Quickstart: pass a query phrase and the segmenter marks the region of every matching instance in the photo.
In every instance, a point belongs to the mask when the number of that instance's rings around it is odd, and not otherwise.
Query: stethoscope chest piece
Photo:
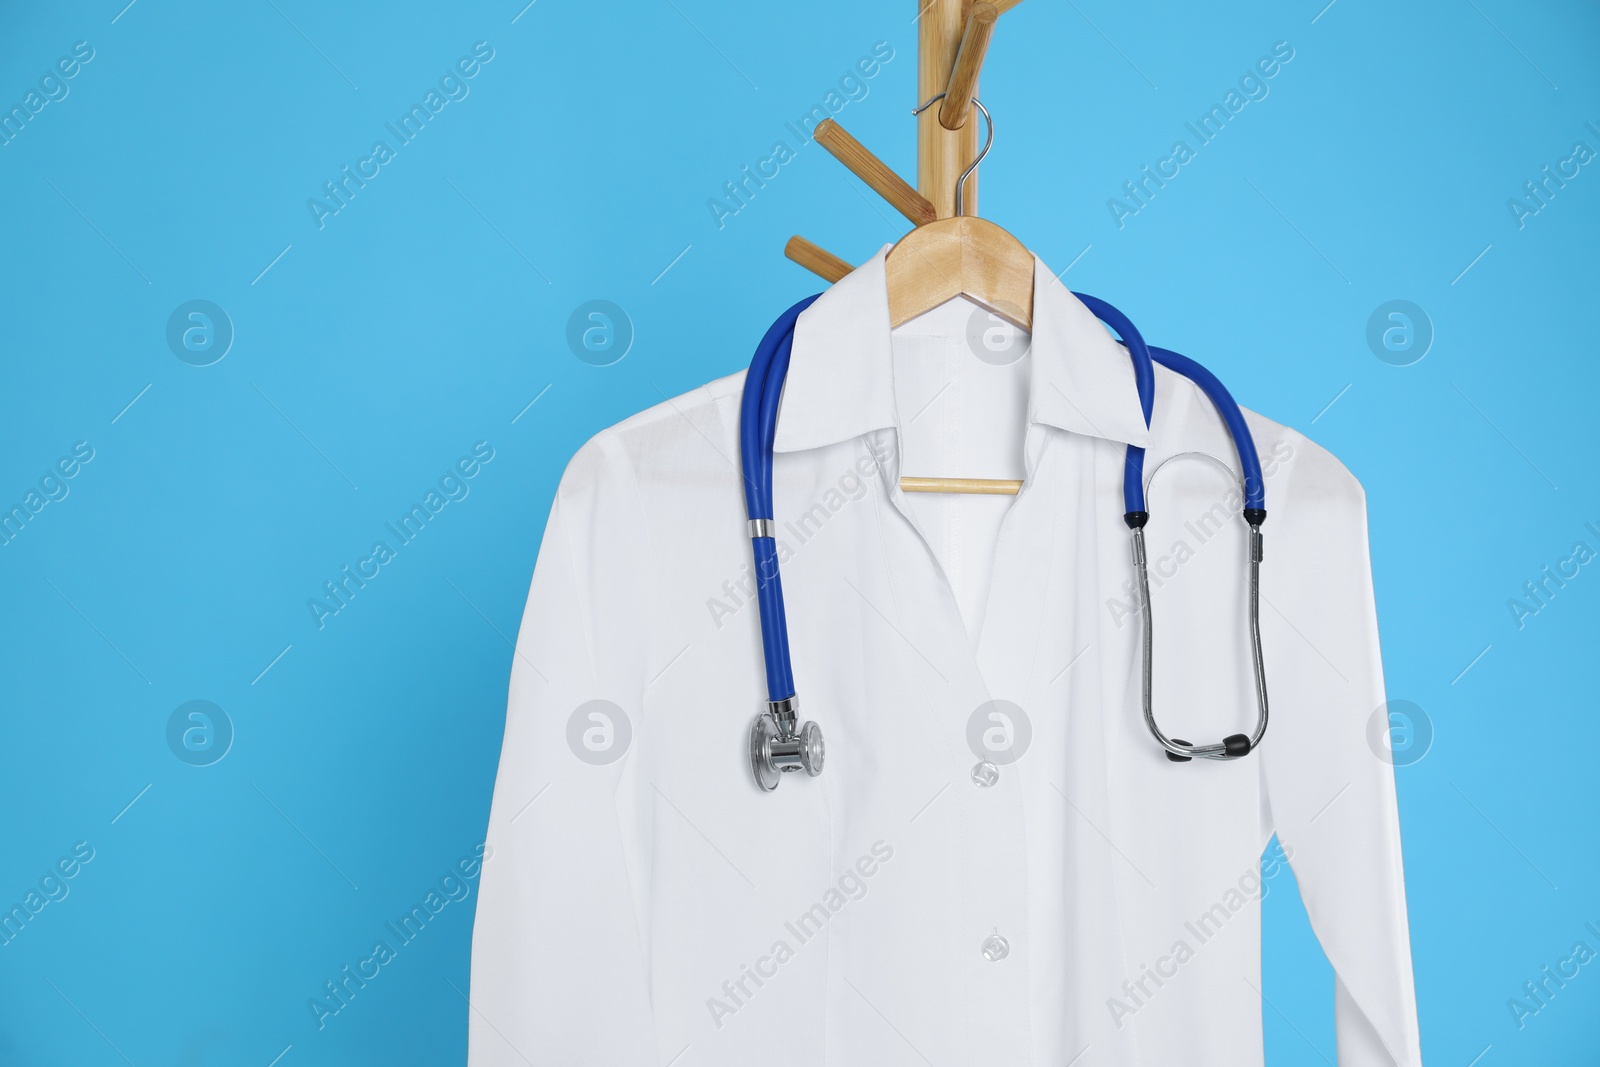
[[[815,777],[821,773],[825,757],[825,745],[820,727],[812,720],[797,727],[796,702],[791,699],[769,703],[769,710],[757,716],[751,726],[750,737],[751,766],[757,783],[763,791],[772,791],[778,786],[782,773],[804,770],[807,775]]]

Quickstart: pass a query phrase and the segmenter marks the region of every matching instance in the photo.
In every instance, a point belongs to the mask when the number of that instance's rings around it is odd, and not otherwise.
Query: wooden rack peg
[[[831,283],[837,282],[850,273],[854,268],[851,264],[802,237],[795,235],[790,238],[783,251],[787,258]]]
[[[941,126],[952,131],[960,129],[964,126],[971,111],[971,102],[978,80],[979,75],[1000,11],[994,4],[980,0],[974,4],[966,22],[938,116]]]
[[[830,118],[817,124],[813,133],[815,140],[916,226],[934,221],[937,216],[934,205]]]

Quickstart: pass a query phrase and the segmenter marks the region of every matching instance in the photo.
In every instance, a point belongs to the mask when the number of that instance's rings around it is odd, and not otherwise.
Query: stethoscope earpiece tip
[[[1199,754],[1207,759],[1228,760],[1237,759],[1250,754],[1254,747],[1249,736],[1242,734],[1236,734],[1225,737],[1219,746],[1208,746]],[[1195,757],[1178,753],[1168,748],[1165,753],[1168,760],[1176,763],[1191,762]],[[1172,738],[1169,743],[1187,749],[1193,747],[1191,743],[1179,738]]]

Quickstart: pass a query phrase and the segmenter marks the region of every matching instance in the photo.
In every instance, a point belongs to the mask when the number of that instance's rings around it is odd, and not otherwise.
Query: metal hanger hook
[[[983,116],[986,128],[986,137],[983,147],[976,158],[962,173],[958,179],[955,203],[955,215],[964,215],[964,185],[968,177],[972,174],[987,155],[992,147],[995,135],[992,117],[978,98],[974,97],[970,100]],[[943,91],[930,98],[912,112],[914,116],[919,115],[934,103],[944,98],[947,94]]]

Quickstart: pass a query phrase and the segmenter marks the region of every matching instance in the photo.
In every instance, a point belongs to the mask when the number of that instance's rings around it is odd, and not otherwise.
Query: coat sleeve
[[[1314,931],[1335,972],[1335,1015],[1340,1067],[1418,1067],[1421,1062],[1393,765],[1384,744],[1388,723],[1368,543],[1365,497],[1360,484],[1328,453],[1300,437],[1282,504],[1269,506],[1263,567],[1261,615],[1272,718],[1260,752],[1273,826],[1289,857]]]
[[[616,793],[640,719],[648,633],[649,573],[632,471],[614,435],[603,434],[579,449],[562,478],[539,551],[513,659],[503,745],[494,793],[472,943],[468,1067],[515,1067],[551,1063],[602,1063],[624,1067],[659,1064],[637,906],[638,830],[619,816]]]

